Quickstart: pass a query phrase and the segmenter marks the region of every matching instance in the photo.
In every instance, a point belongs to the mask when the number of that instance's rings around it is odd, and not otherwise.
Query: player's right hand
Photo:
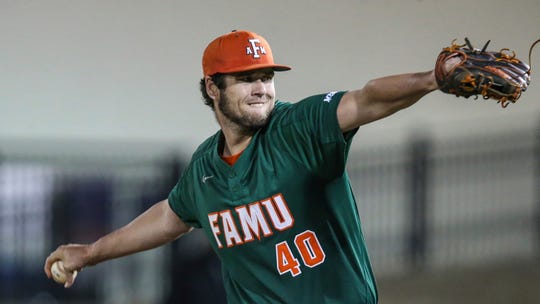
[[[80,272],[83,268],[88,265],[88,257],[89,245],[73,244],[60,246],[48,256],[45,262],[44,270],[48,278],[51,279],[52,277],[51,269],[52,265],[55,261],[61,260],[63,263],[64,269],[67,274],[67,278],[64,287],[67,288],[71,287],[74,283],[77,275],[73,275],[74,271]]]

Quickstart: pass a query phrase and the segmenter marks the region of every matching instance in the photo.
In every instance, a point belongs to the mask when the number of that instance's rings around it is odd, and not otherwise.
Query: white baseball
[[[60,284],[64,284],[66,282],[67,278],[67,274],[64,269],[63,263],[61,260],[57,261],[56,261],[52,264],[51,269],[52,276],[54,280],[55,281]]]

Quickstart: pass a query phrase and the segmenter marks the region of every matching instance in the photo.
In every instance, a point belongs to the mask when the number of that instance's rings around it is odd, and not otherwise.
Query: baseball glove
[[[505,48],[498,52],[486,51],[489,41],[481,49],[475,49],[467,38],[465,38],[466,44],[460,45],[453,40],[451,46],[443,48],[437,59],[435,67],[435,75],[440,90],[447,93],[468,98],[473,95],[477,99],[479,94],[485,99],[495,99],[504,108],[510,103],[515,103],[527,88],[530,82],[530,66],[515,56],[515,52]],[[529,51],[529,64],[532,49],[540,40],[537,40],[531,47]]]

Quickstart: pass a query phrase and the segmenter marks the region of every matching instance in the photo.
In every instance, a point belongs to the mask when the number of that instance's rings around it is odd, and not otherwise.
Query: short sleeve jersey
[[[366,249],[359,216],[345,167],[351,141],[357,130],[343,134],[338,125],[336,110],[344,92],[331,92],[327,94],[312,96],[296,103],[277,101],[269,123],[255,134],[250,143],[232,167],[221,159],[218,151],[222,135],[220,131],[205,141],[195,152],[189,165],[168,197],[171,208],[187,224],[204,230],[221,261],[225,289],[229,303],[377,303],[377,293],[374,278]]]

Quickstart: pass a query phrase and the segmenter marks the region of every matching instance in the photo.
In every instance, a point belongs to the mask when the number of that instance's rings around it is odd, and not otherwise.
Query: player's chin
[[[268,123],[270,116],[269,112],[264,112],[260,113],[250,113],[250,115],[245,115],[243,118],[243,122],[244,126],[248,127],[251,129],[258,129],[263,127]]]

